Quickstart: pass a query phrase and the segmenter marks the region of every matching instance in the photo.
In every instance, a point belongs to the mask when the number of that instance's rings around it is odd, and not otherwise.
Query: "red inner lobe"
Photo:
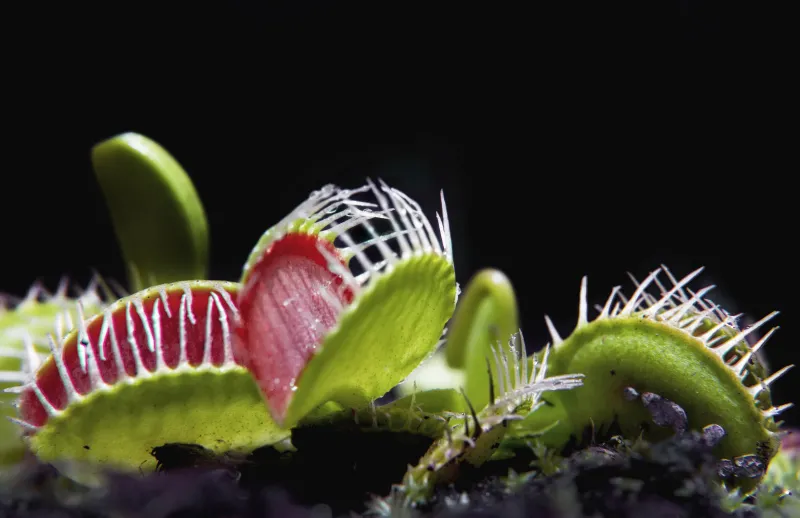
[[[281,421],[291,400],[293,389],[305,366],[314,354],[324,336],[337,322],[340,306],[346,306],[352,302],[353,294],[349,288],[340,289],[344,279],[329,269],[327,261],[316,247],[322,245],[347,268],[338,251],[330,242],[314,235],[291,233],[270,245],[253,268],[239,298],[241,321],[237,329],[233,348],[239,363],[247,367],[255,378],[276,420]],[[329,301],[333,298],[338,304]]]
[[[170,287],[162,298],[157,290],[140,298],[142,303],[139,309],[132,303],[121,306],[111,313],[108,329],[103,340],[105,359],[100,360],[99,345],[105,314],[89,320],[86,327],[89,345],[97,361],[101,377],[105,383],[112,385],[120,379],[115,352],[116,349],[126,374],[132,378],[138,374],[131,340],[131,334],[144,367],[149,372],[156,371],[156,352],[150,350],[149,340],[155,350],[158,345],[167,367],[173,369],[179,365],[181,327],[185,329],[184,337],[187,364],[193,367],[198,366],[203,360],[208,334],[212,364],[219,366],[224,362],[224,333],[220,315],[220,307],[232,332],[234,322],[233,311],[221,294],[206,287],[196,287],[191,290],[191,304],[182,287]],[[57,409],[64,409],[67,405],[67,392],[55,362],[50,358],[37,373],[37,385],[49,403]],[[80,365],[77,332],[67,337],[62,350],[62,357],[67,375],[78,393],[84,396],[92,390],[89,376]],[[22,420],[36,426],[45,425],[49,415],[32,389],[28,388],[21,394],[19,407]],[[112,327],[116,338],[117,348],[113,347],[111,336]],[[231,301],[235,304],[236,292],[229,292]],[[181,308],[184,304],[183,326],[181,324]],[[160,340],[157,339],[156,326],[160,331]],[[127,333],[130,322],[133,333]],[[190,308],[195,322],[190,321]],[[158,320],[153,316],[157,307]],[[165,311],[165,300],[170,314]]]

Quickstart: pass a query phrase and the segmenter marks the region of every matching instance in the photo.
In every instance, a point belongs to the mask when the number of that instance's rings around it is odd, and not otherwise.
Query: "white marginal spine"
[[[751,346],[746,339],[780,313],[772,312],[746,329],[740,330],[737,323],[740,315],[731,315],[704,296],[716,286],[711,285],[694,292],[686,286],[703,271],[702,266],[679,280],[664,265],[651,272],[641,283],[629,274],[637,288],[629,299],[621,293],[619,286],[614,287],[604,305],[598,308],[599,314],[596,320],[635,316],[661,322],[683,332],[692,339],[700,341],[705,348],[716,355],[740,381],[744,382],[749,372],[747,368],[755,355],[767,342],[779,327],[773,327]],[[777,371],[765,379],[745,387],[754,399],[795,365],[789,365]],[[579,301],[579,315],[577,329],[589,323],[586,317],[587,300],[586,277],[581,282]],[[564,342],[549,317],[544,318],[555,349]],[[792,406],[792,402],[761,411],[767,417],[774,417]],[[668,288],[657,278],[661,272],[666,273],[672,285]],[[654,283],[662,293],[657,297],[645,291]],[[700,327],[710,321],[714,324],[699,336],[695,334]],[[745,345],[743,351],[734,352],[741,344]]]
[[[86,394],[80,394],[72,381],[63,360],[64,338],[58,344],[53,336],[49,335],[49,347],[60,379],[67,397],[67,406],[82,401],[88,394],[109,389],[119,383],[131,383],[138,379],[173,370],[189,369],[187,354],[187,325],[197,325],[197,320],[192,310],[193,287],[188,281],[171,286],[181,290],[178,315],[180,362],[174,369],[167,369],[163,354],[163,325],[172,315],[166,286],[159,286],[150,316],[145,309],[141,295],[137,295],[108,307],[97,317],[102,319],[95,344],[87,326],[95,319],[85,320],[81,301],[77,304],[79,320],[75,338],[80,369],[87,374],[90,386]],[[203,285],[204,289],[208,288],[206,332],[203,347],[203,362],[196,368],[224,370],[237,367],[233,356],[230,314],[236,316],[239,312],[230,294],[220,283],[213,283],[210,287]],[[19,394],[31,389],[49,417],[60,415],[65,410],[56,408],[46,397],[36,381],[35,375],[42,363],[29,336],[25,343],[25,350],[17,355],[27,363],[25,369],[12,379],[8,373],[0,372],[0,381],[15,381],[23,384],[8,388],[5,392]],[[124,310],[125,325],[136,371],[132,376],[126,372],[114,324],[114,315]],[[212,330],[214,308],[218,314],[223,350],[223,363],[219,367],[213,364],[212,351],[214,340]],[[145,368],[135,335],[139,327],[143,325],[147,349],[155,354],[156,370],[152,372]],[[106,361],[109,343],[116,370],[116,381],[111,385],[102,378],[101,362]],[[26,430],[34,432],[40,428],[17,418],[8,418]],[[28,297],[41,296],[41,288],[33,287]],[[134,311],[139,318],[134,319]]]

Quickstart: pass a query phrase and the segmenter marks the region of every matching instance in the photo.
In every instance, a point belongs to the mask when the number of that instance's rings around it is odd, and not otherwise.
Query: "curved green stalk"
[[[445,351],[447,362],[451,367],[459,368],[465,371],[465,391],[469,400],[479,409],[489,403],[487,359],[491,354],[491,347],[498,342],[505,343],[510,336],[518,331],[518,312],[514,290],[507,276],[498,270],[486,269],[479,272],[472,278],[460,299],[458,307],[450,325],[450,330]]]
[[[190,178],[178,162],[160,145],[147,137],[134,133],[125,133],[97,144],[92,150],[92,164],[105,196],[119,242],[127,263],[130,290],[136,292],[150,286],[186,280],[206,279],[209,257],[208,225],[203,207]]]

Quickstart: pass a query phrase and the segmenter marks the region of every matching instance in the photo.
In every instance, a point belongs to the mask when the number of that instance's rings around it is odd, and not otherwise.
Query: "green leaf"
[[[206,279],[208,270],[209,252],[208,225],[203,207],[190,178],[178,162],[160,145],[147,137],[134,133],[126,133],[97,144],[92,151],[92,160],[95,172],[105,196],[118,240],[127,263],[130,289],[135,292],[150,286],[185,280]]]

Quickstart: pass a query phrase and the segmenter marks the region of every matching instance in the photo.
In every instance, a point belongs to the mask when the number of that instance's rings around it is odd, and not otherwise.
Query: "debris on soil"
[[[725,493],[716,482],[717,461],[711,454],[710,440],[704,434],[691,432],[654,445],[617,439],[580,449],[561,462],[560,469],[554,475],[509,470],[504,461],[491,461],[486,469],[461,472],[458,484],[440,488],[427,508],[412,509],[402,507],[402,498],[371,499],[371,495],[390,495],[392,482],[402,478],[403,462],[427,448],[425,443],[391,438],[392,449],[386,447],[388,439],[377,434],[359,434],[359,448],[347,448],[348,434],[328,435],[325,441],[310,435],[300,441],[305,442],[304,455],[264,448],[246,457],[231,455],[217,457],[192,445],[175,445],[153,452],[160,456],[160,471],[145,476],[110,474],[103,489],[82,489],[57,476],[53,467],[30,460],[11,480],[0,488],[0,516],[11,518],[325,518],[375,515],[415,518],[469,518],[518,517],[575,518],[590,517],[648,518],[719,517],[755,518],[762,516],[754,506],[744,506],[735,511],[726,511]]]

